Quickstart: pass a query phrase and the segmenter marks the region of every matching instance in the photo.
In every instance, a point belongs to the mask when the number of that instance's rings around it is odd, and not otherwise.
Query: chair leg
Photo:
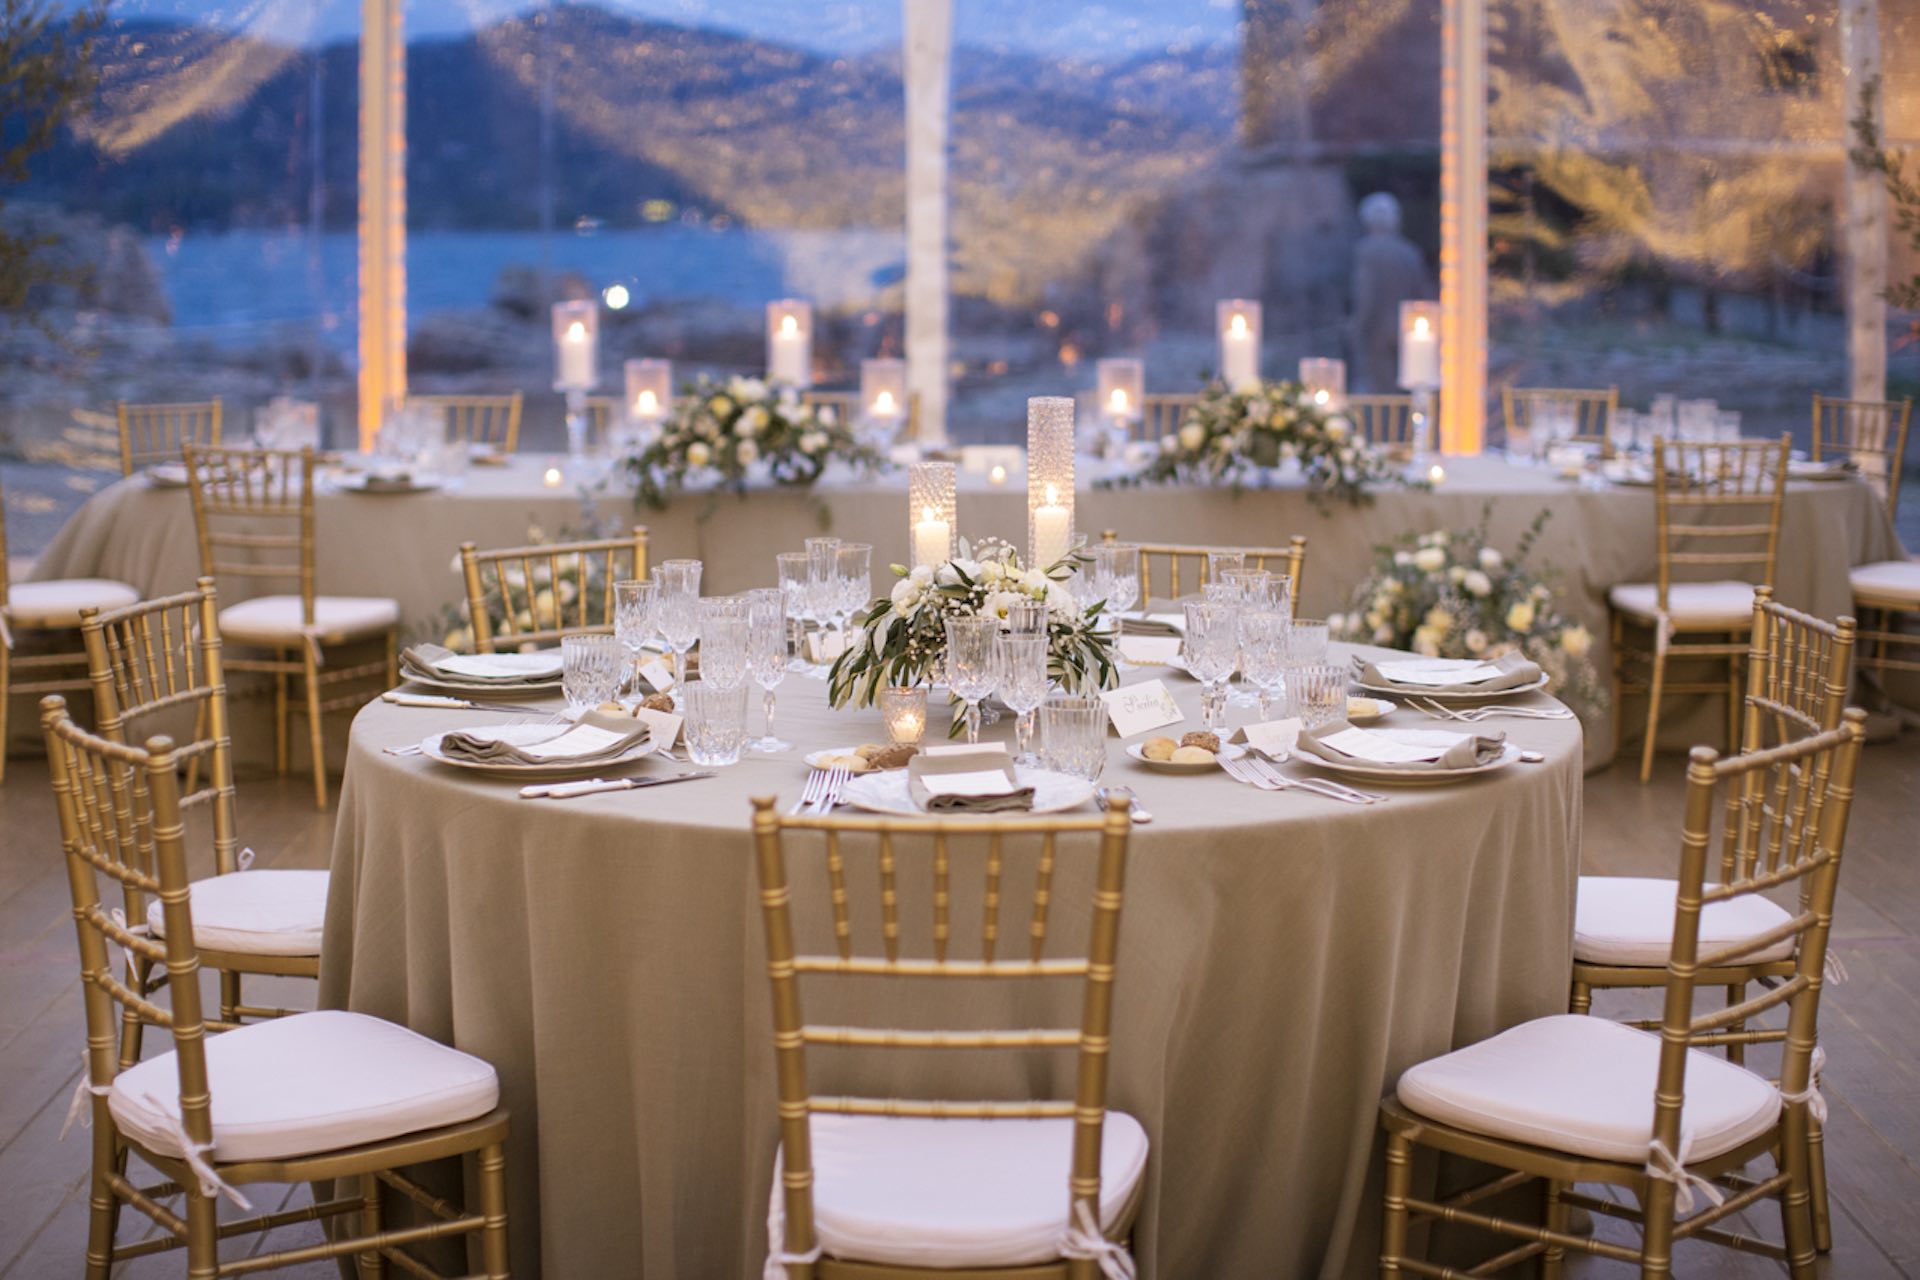
[[[116,1146],[112,1126],[97,1117],[92,1129],[92,1170],[89,1195],[89,1232],[85,1272],[87,1280],[108,1280],[113,1265],[115,1240],[120,1205],[107,1180],[108,1173],[116,1172]],[[97,1100],[89,1099],[88,1106],[94,1106]]]
[[[389,629],[385,636],[386,672],[386,684],[389,689],[399,684],[397,661],[397,629]]]
[[[284,776],[290,765],[288,674],[284,670],[275,673],[275,746],[276,772]]]
[[[1592,1000],[1592,988],[1585,983],[1576,979],[1572,982],[1569,1003],[1569,1012],[1576,1014],[1585,1015],[1590,1013]]]
[[[1729,1007],[1736,1006],[1745,998],[1746,992],[1745,984],[1733,983],[1726,986],[1726,1000]],[[1727,1060],[1738,1065],[1744,1065],[1744,1044],[1733,1040],[1725,1045]],[[1727,1031],[1738,1032],[1746,1028],[1745,1020],[1727,1025]]]
[[[1829,1192],[1824,1151],[1823,1125],[1816,1119],[1809,1115],[1807,1166],[1815,1249],[1821,1253],[1830,1253],[1833,1245]]]
[[[1639,780],[1643,783],[1649,781],[1655,752],[1666,669],[1667,653],[1666,646],[1656,637],[1648,695],[1649,700]]]
[[[221,997],[222,1021],[239,1022],[238,1009],[243,1002],[241,974],[221,969],[219,973],[219,981]]]
[[[312,649],[309,645],[304,652],[304,688],[316,809],[324,811],[327,807],[327,783],[324,741],[324,727],[321,709],[321,690],[317,662]]]
[[[8,736],[9,711],[11,692],[10,654],[4,640],[0,640],[0,783],[4,783]]]
[[[1743,661],[1738,654],[1729,656],[1726,754],[1730,755],[1740,750],[1740,723],[1744,691],[1741,677]],[[1739,638],[1736,632],[1732,638]]]
[[[1621,726],[1625,711],[1624,704],[1624,669],[1625,659],[1624,648],[1625,632],[1623,615],[1612,611],[1610,618],[1611,719],[1613,727],[1611,756],[1617,756],[1622,737]]]
[[[1644,1219],[1642,1238],[1641,1273],[1643,1280],[1672,1276],[1672,1253],[1674,1237],[1675,1187],[1667,1181],[1649,1179],[1642,1200]]]
[[[379,1177],[373,1173],[364,1173],[359,1176],[359,1187],[362,1205],[359,1215],[359,1232],[364,1238],[376,1237],[382,1229]],[[385,1256],[375,1247],[354,1255],[360,1280],[384,1280],[387,1273]]]
[[[488,1280],[508,1280],[509,1270],[504,1146],[497,1143],[485,1147],[479,1154],[479,1192],[484,1223],[480,1238],[483,1273]]]
[[[1809,1189],[1810,1112],[1805,1104],[1790,1104],[1786,1115],[1785,1140],[1777,1150],[1777,1157],[1783,1161],[1790,1181],[1780,1196],[1786,1259],[1791,1280],[1813,1280],[1816,1275],[1815,1243]]]
[[[189,1185],[184,1194],[187,1225],[188,1280],[216,1280],[219,1266],[218,1242],[217,1200],[199,1193],[198,1186]]]
[[[1388,1133],[1386,1148],[1386,1176],[1384,1198],[1384,1222],[1379,1274],[1382,1280],[1395,1280],[1404,1274],[1399,1264],[1405,1258],[1409,1219],[1407,1200],[1411,1182],[1411,1143],[1403,1135]]]
[[[1551,1179],[1543,1179],[1541,1183],[1542,1193],[1542,1224],[1548,1231],[1566,1233],[1570,1208],[1561,1199],[1562,1185]],[[1540,1280],[1561,1280],[1565,1251],[1562,1245],[1548,1243],[1542,1255],[1539,1271]]]

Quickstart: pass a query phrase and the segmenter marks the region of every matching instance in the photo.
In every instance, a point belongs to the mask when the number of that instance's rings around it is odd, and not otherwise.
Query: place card
[[[1230,740],[1237,743],[1243,743],[1258,753],[1270,757],[1287,755],[1295,746],[1304,723],[1300,717],[1289,717],[1281,719],[1245,725],[1235,732]]]
[[[1138,635],[1122,634],[1118,644],[1118,654],[1124,661],[1137,665],[1169,665],[1180,655],[1183,641],[1176,636]]]
[[[656,749],[670,748],[678,741],[684,717],[678,714],[657,711],[638,707],[633,714],[635,718],[648,726],[651,740]]]
[[[642,664],[639,669],[639,677],[653,693],[665,693],[671,690],[676,682],[672,669],[662,661],[655,659]]]
[[[1099,696],[1106,705],[1110,722],[1116,734],[1124,738],[1156,728],[1182,721],[1185,717],[1162,681],[1155,679],[1102,692]]]

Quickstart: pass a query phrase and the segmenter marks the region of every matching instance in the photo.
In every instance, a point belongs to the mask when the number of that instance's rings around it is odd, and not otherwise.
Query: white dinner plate
[[[1509,742],[1504,744],[1501,756],[1494,761],[1455,769],[1417,770],[1398,769],[1356,760],[1338,763],[1299,751],[1288,753],[1293,761],[1345,777],[1378,784],[1414,787],[1440,786],[1492,772],[1519,761],[1523,754],[1520,748]]]
[[[1833,462],[1824,461],[1817,463],[1810,461],[1793,460],[1788,463],[1788,474],[1790,479],[1809,481],[1838,481],[1852,478],[1856,473],[1855,468],[1847,461]]]
[[[616,770],[638,762],[655,751],[659,745],[651,734],[617,757],[599,757],[590,761],[560,761],[544,764],[511,764],[470,761],[449,757],[440,750],[440,742],[445,733],[435,733],[422,740],[420,746],[422,755],[445,765],[493,776],[521,778],[566,777]],[[568,726],[554,725],[557,734]]]
[[[1154,771],[1176,774],[1200,774],[1220,769],[1217,753],[1214,759],[1204,763],[1175,762],[1170,760],[1158,760],[1147,757],[1144,753],[1145,742],[1128,745],[1124,753],[1131,759]]]
[[[1354,724],[1365,723],[1380,719],[1397,709],[1397,704],[1384,698],[1377,698],[1349,696],[1347,700],[1346,717],[1349,722]]]
[[[1550,676],[1544,672],[1534,683],[1504,689],[1480,691],[1462,690],[1425,690],[1415,686],[1396,685],[1392,686],[1369,684],[1355,678],[1352,683],[1354,687],[1374,694],[1390,694],[1400,697],[1416,697],[1440,703],[1483,703],[1503,700],[1543,689],[1549,682]]]
[[[856,776],[849,781],[841,798],[845,804],[874,813],[921,818],[968,816],[957,814],[931,815],[913,802],[909,793],[907,771],[891,770]],[[1016,766],[1016,777],[1021,784],[1035,787],[1035,798],[1030,812],[1036,814],[1059,812],[1079,807],[1091,801],[1094,793],[1093,784],[1084,779],[1055,771]],[[984,817],[1008,816],[1003,813],[977,815]]]

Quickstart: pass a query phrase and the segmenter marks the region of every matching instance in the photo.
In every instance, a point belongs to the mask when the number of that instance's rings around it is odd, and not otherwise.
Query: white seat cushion
[[[1675,623],[1690,627],[1737,629],[1751,624],[1755,586],[1745,582],[1721,581],[1717,582],[1669,584],[1668,615]],[[1658,585],[1651,583],[1617,584],[1609,592],[1610,604],[1624,612],[1649,619],[1658,617]]]
[[[204,949],[255,955],[314,956],[319,954],[330,873],[317,870],[258,870],[217,876],[190,884],[190,900],[195,944]],[[164,905],[156,898],[150,904],[146,920],[154,937],[164,937]]]
[[[1564,1014],[1535,1019],[1476,1044],[1410,1068],[1398,1081],[1398,1097],[1409,1109],[1457,1128],[1594,1158],[1642,1164],[1650,1152],[1660,1039],[1655,1035],[1599,1017]],[[1680,1161],[1705,1159],[1736,1147],[1773,1126],[1781,1106],[1780,1094],[1768,1080],[1711,1053],[1688,1050]]]
[[[1854,594],[1902,600],[1920,608],[1920,561],[1903,560],[1878,562],[1854,567],[1849,573],[1850,586]]]
[[[824,1254],[846,1260],[941,1268],[1016,1266],[1058,1259],[1069,1218],[1072,1121],[1068,1119],[945,1119],[818,1115],[811,1119],[816,1232]],[[1142,1126],[1129,1115],[1108,1111],[1102,1144],[1100,1214],[1102,1231],[1112,1234],[1144,1175],[1149,1143]],[[777,1204],[781,1186],[776,1172],[773,1193]]]
[[[80,610],[86,607],[107,611],[125,607],[139,602],[139,592],[130,585],[112,580],[86,578],[15,583],[9,586],[6,602],[8,616],[15,624],[28,627],[71,628],[80,626]]]
[[[205,1048],[211,1098],[214,1159],[224,1162],[288,1158],[334,1150],[456,1123],[489,1113],[498,1103],[498,1080],[492,1065],[397,1025],[362,1014],[322,1010],[251,1024],[206,1039]],[[123,1071],[112,1084],[108,1107],[121,1129],[157,1154],[180,1157],[177,1065],[172,1051]]]
[[[1577,960],[1598,964],[1664,968],[1669,958],[1677,888],[1676,881],[1650,878],[1583,876],[1579,878],[1575,920],[1574,953]],[[1751,893],[1729,901],[1706,904],[1701,911],[1699,953],[1703,956],[1745,938],[1752,937],[1789,921],[1791,914],[1769,899]],[[1787,959],[1794,954],[1795,939],[1790,937],[1761,949],[1733,963],[1754,963]]]
[[[217,622],[224,637],[244,643],[295,644],[303,637],[301,599],[294,595],[271,595],[244,601],[221,610]],[[323,638],[374,634],[397,624],[400,610],[393,599],[319,596],[315,600],[315,634]]]

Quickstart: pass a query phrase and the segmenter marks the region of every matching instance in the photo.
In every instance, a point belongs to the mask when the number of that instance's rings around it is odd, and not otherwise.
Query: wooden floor
[[[1910,731],[1897,742],[1868,749],[1843,877],[1835,946],[1850,979],[1830,991],[1822,1006],[1822,1040],[1830,1056],[1824,1092],[1831,1106],[1827,1146],[1835,1209],[1835,1247],[1820,1273],[1837,1280],[1920,1276],[1920,849],[1920,733]],[[83,1034],[71,917],[43,763],[16,758],[0,791],[0,1280],[79,1275],[84,1252],[86,1141],[58,1136],[80,1071]],[[1606,874],[1669,874],[1677,842],[1681,756],[1663,757],[1656,782],[1642,788],[1624,763],[1588,781],[1585,807],[1585,871]],[[330,843],[332,814],[315,814],[304,778],[241,777],[241,838],[259,853],[259,867],[325,867]],[[1764,1277],[1784,1274],[1773,1262],[1684,1245],[1675,1271],[1680,1278]],[[184,1274],[184,1261],[175,1253],[127,1265],[116,1273],[140,1277]],[[300,1004],[311,1000],[311,983],[259,988],[269,1002]],[[1579,1278],[1624,1273],[1622,1267],[1583,1260],[1569,1268]],[[1776,1237],[1777,1215],[1751,1214],[1747,1233]],[[317,1229],[281,1232],[268,1248],[311,1241]],[[334,1278],[331,1264],[312,1264],[283,1274]],[[140,1235],[141,1215],[128,1210],[121,1218],[126,1239]],[[263,1250],[257,1237],[228,1242],[236,1256]],[[1606,1238],[1630,1238],[1610,1221],[1600,1228]],[[1600,1012],[1622,1013],[1626,1006],[1601,1004]]]

